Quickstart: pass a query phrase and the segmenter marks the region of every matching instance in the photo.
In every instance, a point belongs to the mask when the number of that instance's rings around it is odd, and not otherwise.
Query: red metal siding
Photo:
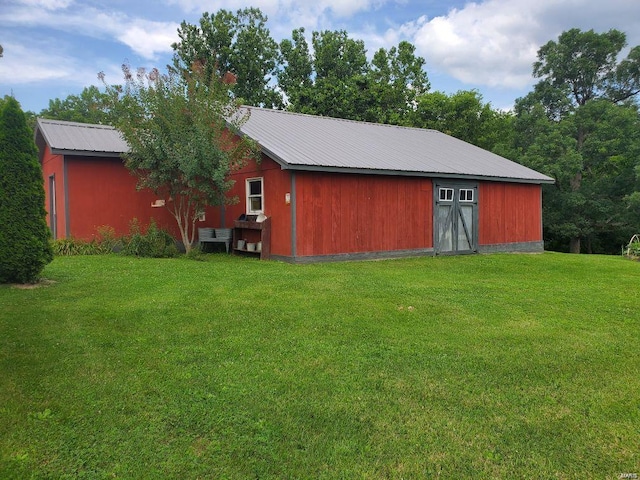
[[[296,256],[310,256],[433,248],[433,188],[431,179],[395,176],[301,172],[295,172],[296,192],[291,191],[293,173],[283,169],[275,162],[264,155],[260,163],[252,162],[231,176],[236,182],[228,196],[237,198],[238,203],[226,207],[224,226],[219,206],[207,209],[205,222],[197,222],[196,227],[231,227],[235,219],[245,212],[245,179],[256,177],[264,177],[264,211],[271,219],[271,254],[292,257],[292,205],[285,202],[287,192],[296,203]],[[55,173],[58,220],[58,237],[65,237],[67,224],[74,238],[92,239],[97,233],[97,228],[104,225],[112,226],[119,235],[128,233],[131,220],[137,217],[141,225],[146,226],[151,218],[179,239],[176,223],[166,208],[151,208],[156,197],[151,191],[137,191],[135,179],[118,158],[67,157],[52,154],[47,146],[42,161],[47,209],[50,203],[49,176]],[[478,231],[480,245],[542,241],[540,185],[481,182],[479,186]]]
[[[292,255],[292,243],[291,239],[292,221],[292,210],[291,203],[287,204],[285,195],[288,193],[292,196],[291,185],[291,173],[288,171],[281,170],[280,166],[270,160],[263,160],[263,167],[270,163],[272,167],[265,171],[265,214],[271,218],[271,254],[275,255],[288,256]]]
[[[114,228],[119,236],[128,233],[132,219],[137,218],[141,226],[147,227],[152,217],[160,227],[169,230],[176,239],[181,239],[176,222],[167,209],[150,207],[157,198],[150,190],[137,191],[136,179],[124,166],[121,159],[101,157],[74,157],[50,154],[48,145],[43,158],[43,179],[45,183],[47,208],[49,204],[48,177],[55,172],[56,178],[58,222],[58,237],[66,236],[66,211],[69,213],[69,236],[88,240],[96,236],[98,227],[107,225]],[[282,171],[276,163],[266,157],[258,164],[252,162],[231,177],[237,182],[228,196],[237,198],[238,202],[226,208],[223,226],[221,207],[207,208],[204,222],[197,222],[195,227],[231,227],[235,219],[245,212],[245,178],[264,176],[265,214],[272,217],[272,254],[291,255],[291,206],[285,204],[285,193],[290,192],[290,173]],[[67,186],[63,184],[64,179],[65,161]]]
[[[297,256],[303,256],[432,248],[432,183],[430,179],[368,175],[297,172],[296,177],[297,201],[296,219],[297,231]]]
[[[479,245],[487,245],[538,241],[542,240],[541,186],[529,184],[515,184],[492,182],[482,182],[479,186]]]
[[[152,217],[159,226],[169,230],[176,238],[180,239],[176,222],[166,208],[154,208],[150,206],[157,198],[150,190],[136,191],[136,179],[124,166],[120,158],[66,157],[67,195],[70,235],[75,238],[90,239],[97,234],[97,228],[106,225],[114,228],[118,236],[128,233],[132,219],[137,218],[141,226],[146,227]]]

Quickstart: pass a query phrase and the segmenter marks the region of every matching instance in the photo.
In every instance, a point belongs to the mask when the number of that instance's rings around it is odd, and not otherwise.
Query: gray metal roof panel
[[[535,171],[475,146],[434,130],[411,128],[361,122],[250,107],[251,115],[240,131],[258,142],[266,153],[282,164],[283,168],[397,174],[415,174],[462,178],[480,178],[521,182],[550,183],[552,179]],[[116,156],[129,151],[128,146],[118,131],[113,127],[55,120],[37,119],[37,127],[54,153],[67,153]]]
[[[130,150],[120,133],[113,126],[99,125],[37,118],[37,127],[54,153],[60,153],[71,152],[88,155],[105,154],[121,154]]]
[[[468,143],[434,130],[403,127],[346,120],[250,107],[251,115],[240,131],[258,142],[263,149],[287,168],[296,169],[340,169],[387,172],[398,172],[494,179],[540,183],[551,183],[552,179],[531,169]]]

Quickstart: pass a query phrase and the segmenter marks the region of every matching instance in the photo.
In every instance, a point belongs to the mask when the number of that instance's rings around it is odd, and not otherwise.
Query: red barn
[[[551,183],[553,179],[475,146],[436,131],[359,122],[250,107],[251,115],[241,132],[259,142],[263,158],[232,174],[235,184],[229,194],[240,200],[225,210],[210,208],[199,226],[236,228],[234,237],[252,242],[263,241],[271,258],[294,262],[395,257],[400,256],[509,251],[542,251],[542,183]],[[152,193],[135,191],[135,180],[123,165],[120,156],[127,148],[116,131],[109,127],[39,119],[36,133],[43,169],[50,224],[55,237],[91,238],[99,225],[110,225],[123,234],[134,217],[147,224],[150,217],[175,233],[174,221],[165,209],[151,206],[159,200]],[[270,219],[262,225],[235,221],[242,215],[262,215]]]
[[[172,226],[173,218],[165,209],[151,207],[157,199],[151,191],[136,191],[136,178],[124,167],[121,155],[129,149],[114,127],[53,120],[37,119],[35,138],[39,151],[45,185],[45,199],[49,225],[54,239],[69,237],[88,240],[97,235],[99,226],[112,226],[120,236],[129,232],[130,222],[135,218],[143,225],[147,225],[152,217],[162,226]]]

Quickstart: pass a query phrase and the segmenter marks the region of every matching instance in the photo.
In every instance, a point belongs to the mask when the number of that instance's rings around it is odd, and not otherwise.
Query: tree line
[[[543,186],[544,246],[553,250],[594,253],[618,253],[633,233],[640,232],[640,121],[637,98],[640,91],[640,45],[627,49],[626,34],[613,29],[603,33],[570,29],[541,47],[531,73],[539,80],[530,94],[518,99],[512,112],[499,111],[484,101],[478,90],[460,91],[451,95],[431,91],[423,57],[417,56],[414,45],[405,41],[388,49],[381,48],[369,58],[363,41],[351,38],[346,31],[313,31],[309,37],[302,28],[293,30],[291,37],[276,43],[267,26],[267,17],[256,7],[233,12],[225,10],[203,14],[197,24],[181,22],[171,64],[167,66],[167,72],[182,75],[198,71],[207,83],[232,71],[236,81],[230,88],[234,100],[243,104],[341,118],[439,130],[545,173],[555,179],[555,184]],[[42,117],[93,123],[115,124],[113,97],[119,89],[90,86],[80,94],[49,101],[49,107],[38,114]]]

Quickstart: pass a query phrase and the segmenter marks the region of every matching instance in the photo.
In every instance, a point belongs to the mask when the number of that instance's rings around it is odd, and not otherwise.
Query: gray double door
[[[478,214],[478,194],[478,187],[476,183],[456,183],[441,181],[435,181],[434,186],[434,247],[436,254],[477,253],[478,236],[477,232]]]

